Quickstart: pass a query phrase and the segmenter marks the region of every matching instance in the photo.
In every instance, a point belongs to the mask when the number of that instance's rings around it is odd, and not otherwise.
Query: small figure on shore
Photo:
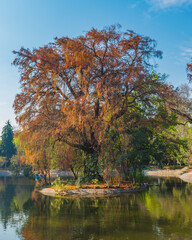
[[[35,177],[35,181],[40,181],[44,178],[42,174],[36,174]]]

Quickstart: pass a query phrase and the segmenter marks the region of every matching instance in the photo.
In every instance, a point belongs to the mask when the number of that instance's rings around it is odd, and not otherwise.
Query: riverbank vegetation
[[[155,59],[162,57],[162,52],[156,48],[156,42],[148,37],[143,36],[128,30],[122,33],[119,26],[111,26],[102,30],[93,29],[78,38],[61,37],[43,47],[31,50],[22,48],[18,51],[14,51],[15,57],[13,64],[18,67],[21,74],[20,82],[21,92],[17,94],[14,104],[15,113],[21,130],[17,132],[16,137],[19,142],[17,154],[12,159],[19,165],[20,163],[31,166],[32,170],[41,172],[44,176],[45,182],[49,182],[50,170],[57,169],[71,171],[75,180],[81,184],[96,181],[100,181],[111,184],[115,182],[130,181],[134,183],[141,175],[143,168],[153,163],[161,167],[165,165],[183,165],[190,164],[191,152],[191,108],[190,89],[187,85],[176,89],[166,82],[166,76],[158,73],[156,68]],[[189,76],[192,69],[192,64],[187,66]]]

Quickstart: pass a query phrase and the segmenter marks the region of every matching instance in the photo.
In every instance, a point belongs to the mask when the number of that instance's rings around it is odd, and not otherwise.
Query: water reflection
[[[22,179],[7,178],[7,179],[0,178],[0,239],[10,240],[11,239],[38,240],[51,239],[88,239],[92,240],[101,239],[105,240],[122,239],[141,239],[145,240],[154,239],[165,239],[183,237],[192,237],[192,185],[175,179],[165,180],[161,180],[161,185],[149,188],[147,191],[140,194],[124,195],[119,197],[100,199],[71,199],[51,198],[35,194],[32,183]],[[14,238],[10,238],[5,234],[12,231]],[[3,232],[5,238],[1,238]]]
[[[17,236],[16,232],[21,228],[23,223],[25,219],[27,219],[28,215],[24,210],[25,203],[26,205],[28,201],[31,201],[31,193],[34,188],[32,182],[28,180],[26,182],[23,178],[19,178],[1,177],[0,180],[0,239],[10,240],[15,239],[20,239]]]

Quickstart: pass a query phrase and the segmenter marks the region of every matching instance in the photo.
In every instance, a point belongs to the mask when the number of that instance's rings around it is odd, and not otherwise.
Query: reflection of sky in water
[[[0,180],[0,235],[0,240],[2,240],[22,239],[17,233],[19,232],[23,225],[26,221],[28,217],[28,213],[27,215],[24,210],[25,203],[31,196],[31,192],[33,188],[31,182],[26,179],[20,178],[1,177]]]
[[[4,179],[0,178],[0,186],[5,185],[0,190],[0,240],[50,240],[54,239],[59,240],[79,239],[106,240],[126,239],[131,240],[149,240],[153,239],[157,240],[172,239],[180,237],[192,237],[192,185],[184,183],[179,180],[160,180],[161,186],[150,187],[147,191],[138,194],[122,195],[118,197],[99,199],[65,199],[41,196],[33,191],[33,183],[25,179],[19,178],[10,178]],[[150,181],[158,181],[153,179]]]
[[[21,227],[24,222],[22,220],[22,222],[15,224],[8,225],[6,229],[5,230],[1,224],[0,225],[0,240],[19,240],[22,238],[17,236],[19,235],[16,234],[17,230],[21,228]]]

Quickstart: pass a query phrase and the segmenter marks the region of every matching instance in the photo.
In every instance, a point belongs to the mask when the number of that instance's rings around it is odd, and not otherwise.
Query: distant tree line
[[[11,161],[10,161],[13,155],[16,154],[16,147],[13,141],[14,137],[13,127],[12,126],[10,122],[11,121],[7,121],[4,127],[3,128],[1,137],[0,146],[0,156],[3,161],[3,167],[9,167],[11,163]]]

